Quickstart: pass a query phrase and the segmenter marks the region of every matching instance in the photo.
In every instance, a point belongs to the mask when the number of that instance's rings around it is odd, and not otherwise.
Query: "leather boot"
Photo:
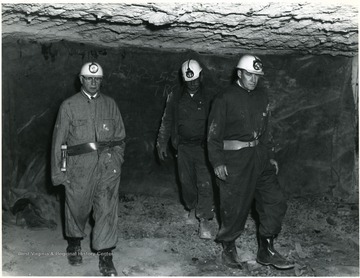
[[[257,262],[263,265],[271,265],[279,269],[289,269],[294,267],[294,263],[287,260],[282,256],[274,249],[273,242],[275,236],[266,237],[260,235],[259,238],[259,248],[257,254]]]
[[[231,241],[229,242],[223,242],[223,246],[222,259],[223,264],[231,268],[239,269],[243,269],[243,265],[242,264],[239,260],[235,244],[235,241]]]
[[[209,221],[206,219],[200,219],[199,228],[199,237],[202,239],[211,239],[211,233],[209,225]]]
[[[66,250],[67,254],[68,261],[70,265],[76,266],[82,264],[81,247],[81,240],[82,238],[73,237],[69,237],[68,239],[67,237],[68,245],[68,246]]]
[[[112,253],[112,249],[114,248],[108,248],[110,249],[105,249],[98,251],[99,257],[99,269],[102,275],[105,276],[117,276],[117,272],[114,266],[112,258],[113,258]]]
[[[186,220],[185,221],[186,225],[194,225],[198,223],[198,219],[196,217],[195,209],[193,209],[189,211],[186,211],[185,216]]]

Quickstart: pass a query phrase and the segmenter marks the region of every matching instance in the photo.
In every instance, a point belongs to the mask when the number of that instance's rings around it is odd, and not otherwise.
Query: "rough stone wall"
[[[132,3],[104,4],[93,3],[73,4],[2,4],[2,27],[3,37],[19,33],[37,40],[57,40],[62,39],[86,43],[95,43],[107,47],[130,46],[142,46],[156,49],[161,48],[169,50],[190,49],[201,53],[224,54],[232,54],[249,50],[261,54],[324,54],[354,56],[358,51],[358,7],[345,2],[292,2],[273,2],[259,1],[255,4],[247,1],[228,3],[223,1],[219,3]]]
[[[157,160],[154,146],[166,98],[170,91],[179,88],[178,70],[182,62],[189,58],[199,59],[204,67],[205,82],[214,89],[220,90],[231,81],[233,70],[241,53],[235,56],[207,55],[189,51],[176,52],[133,48],[108,48],[64,41],[46,44],[20,38],[8,38],[3,39],[3,127],[10,132],[3,132],[3,196],[7,196],[9,189],[17,186],[35,156],[40,156],[39,160],[42,165],[37,171],[45,171],[43,178],[39,172],[44,190],[52,189],[48,169],[52,131],[56,115],[61,102],[79,89],[78,72],[84,62],[95,60],[103,65],[105,73],[102,91],[116,99],[123,116],[127,133],[127,146],[121,186],[122,191],[173,196],[177,196],[177,185],[174,159],[170,158],[161,165]],[[272,117],[273,131],[277,144],[277,156],[281,169],[279,176],[282,186],[289,196],[303,196],[328,192],[340,198],[349,199],[357,196],[357,186],[354,178],[355,108],[351,85],[351,58],[326,56],[263,55],[266,74],[260,83],[269,91],[272,107]],[[30,180],[21,184],[32,185]]]
[[[351,86],[352,60],[341,57],[315,56],[267,57],[267,66],[274,70],[270,77],[264,82],[269,91],[273,105],[272,111],[272,121],[274,136],[277,143],[277,152],[283,173],[279,175],[283,187],[288,189],[292,195],[300,195],[317,194],[321,192],[330,192],[335,196],[342,197],[347,196],[356,199],[358,194],[358,187],[354,165],[356,139],[355,113],[356,109]]]

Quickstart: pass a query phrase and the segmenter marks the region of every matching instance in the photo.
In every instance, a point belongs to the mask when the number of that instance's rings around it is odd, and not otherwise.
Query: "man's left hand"
[[[277,161],[273,159],[270,159],[270,164],[273,165],[276,169],[276,176],[278,173],[279,169]]]

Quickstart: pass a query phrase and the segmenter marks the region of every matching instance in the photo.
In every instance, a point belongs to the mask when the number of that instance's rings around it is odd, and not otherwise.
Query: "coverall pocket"
[[[69,181],[74,180],[74,178],[79,171],[79,168],[78,163],[80,158],[79,154],[78,156],[68,156],[68,160],[67,171],[68,179]],[[68,182],[67,185],[69,184]]]
[[[101,122],[100,131],[100,135],[99,137],[104,139],[105,140],[112,139],[115,133],[115,120],[113,119],[103,119]]]
[[[122,164],[123,164],[124,160],[123,155],[115,148],[113,148],[111,152],[112,154],[114,166],[119,169],[120,169]]]
[[[99,163],[103,165],[104,168],[103,169],[107,172],[116,173],[117,176],[121,171],[121,168],[120,155],[112,150],[107,150],[109,151],[103,152],[101,153]]]
[[[72,137],[78,139],[85,139],[88,134],[88,120],[84,119],[85,120],[74,120],[70,128],[70,132]]]

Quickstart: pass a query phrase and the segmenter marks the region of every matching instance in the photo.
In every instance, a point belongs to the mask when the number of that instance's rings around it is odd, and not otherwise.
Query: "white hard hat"
[[[264,75],[262,62],[259,57],[252,55],[245,55],[241,57],[237,65],[237,68],[240,69],[244,69],[250,73],[261,75]]]
[[[90,76],[103,77],[103,70],[101,66],[98,63],[94,62],[87,62],[89,63],[85,63],[82,67],[80,73],[81,76]]]
[[[182,65],[182,74],[185,81],[190,81],[194,80],[198,78],[202,69],[199,63],[195,60],[190,59],[190,60],[185,61]]]

